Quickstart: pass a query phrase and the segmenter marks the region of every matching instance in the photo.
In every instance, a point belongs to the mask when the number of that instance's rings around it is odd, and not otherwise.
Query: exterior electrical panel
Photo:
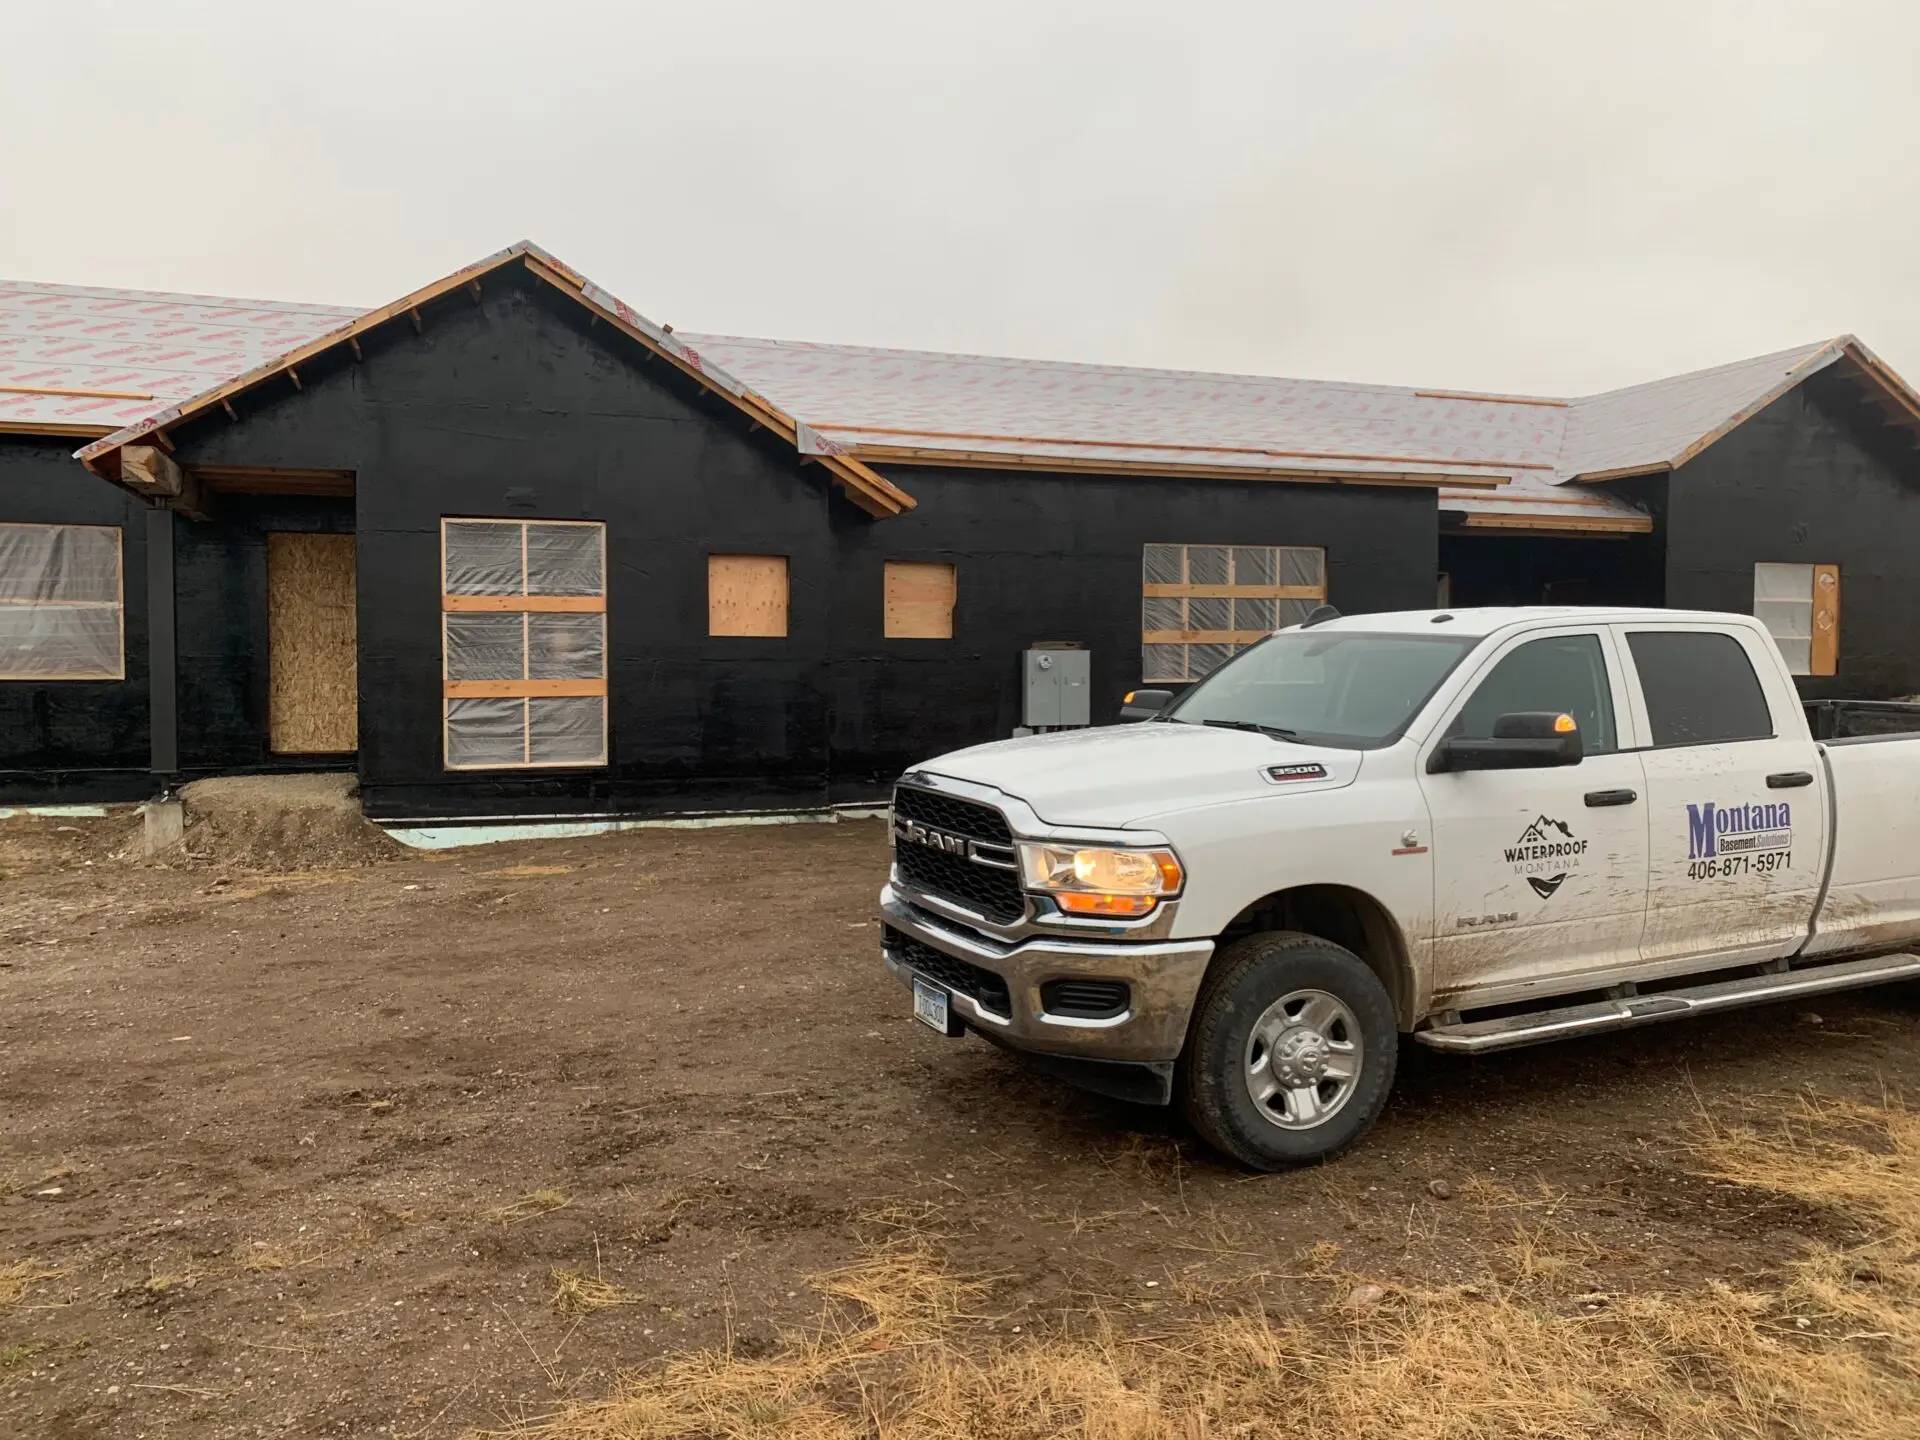
[[[1030,728],[1051,728],[1085,726],[1090,723],[1090,651],[1076,649],[1030,649],[1023,653],[1023,725]]]

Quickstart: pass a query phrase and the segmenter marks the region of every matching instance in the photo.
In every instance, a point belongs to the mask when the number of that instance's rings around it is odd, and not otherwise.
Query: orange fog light
[[[1068,913],[1098,915],[1136,916],[1148,913],[1157,905],[1156,897],[1077,892],[1059,892],[1054,897],[1061,910]]]

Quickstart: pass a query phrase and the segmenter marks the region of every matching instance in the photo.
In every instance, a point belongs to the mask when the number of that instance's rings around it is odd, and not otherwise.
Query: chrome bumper
[[[881,889],[880,906],[884,924],[951,957],[996,973],[1006,982],[1012,1015],[999,1015],[930,975],[925,978],[949,991],[954,1012],[987,1037],[1018,1049],[1089,1059],[1165,1063],[1177,1058],[1183,1047],[1189,1016],[1214,946],[1211,939],[1128,943],[1049,936],[1002,944],[909,904],[890,884]],[[1113,1018],[1091,1019],[1046,1014],[1040,987],[1049,980],[1076,977],[1123,979],[1130,988],[1129,1010]],[[883,950],[888,968],[909,985],[915,973],[910,961]]]

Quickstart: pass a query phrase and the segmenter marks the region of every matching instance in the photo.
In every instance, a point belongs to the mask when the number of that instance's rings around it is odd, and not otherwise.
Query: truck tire
[[[1313,935],[1271,931],[1246,937],[1226,950],[1202,986],[1180,1068],[1185,1114],[1194,1131],[1220,1152],[1254,1169],[1270,1171],[1335,1155],[1361,1138],[1383,1108],[1393,1083],[1399,1035],[1391,999],[1375,974],[1352,952]]]

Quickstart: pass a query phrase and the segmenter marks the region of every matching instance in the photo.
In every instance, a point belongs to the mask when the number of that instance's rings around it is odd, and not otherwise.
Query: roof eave
[[[1034,472],[1066,472],[1182,478],[1254,480],[1496,490],[1514,478],[1505,474],[1486,475],[1414,470],[1382,471],[1343,470],[1326,467],[1285,467],[1191,463],[933,448],[860,445],[848,452],[859,460],[879,464]]]

